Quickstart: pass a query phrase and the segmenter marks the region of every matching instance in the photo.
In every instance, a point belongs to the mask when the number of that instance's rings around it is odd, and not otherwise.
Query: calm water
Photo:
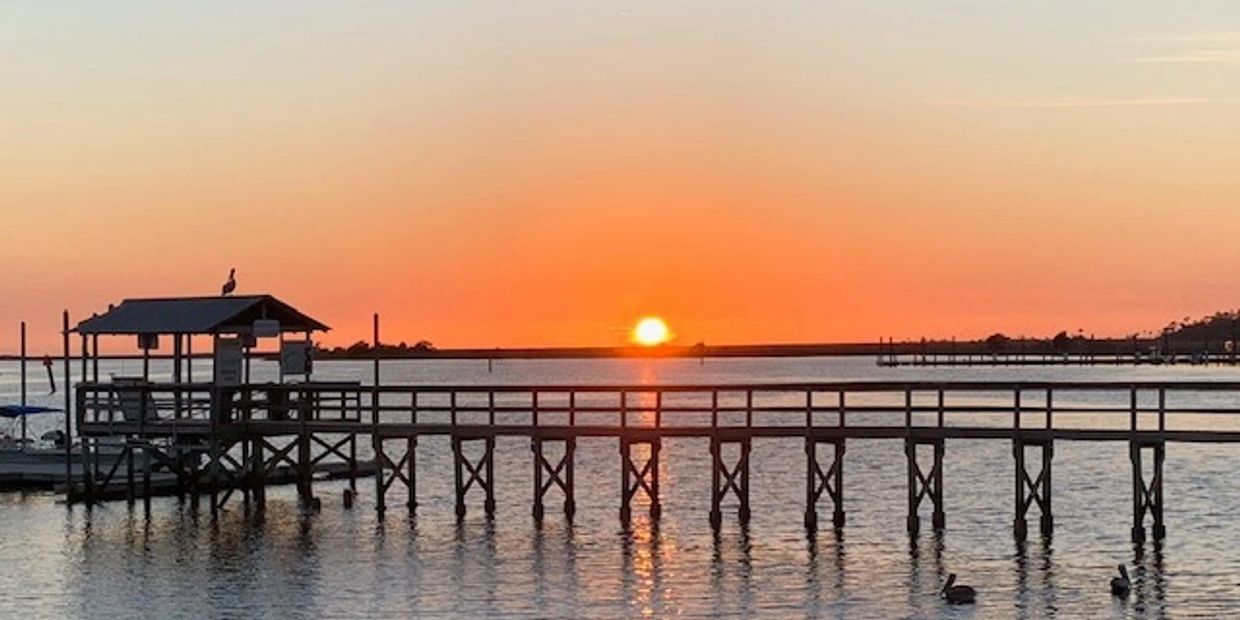
[[[271,489],[265,522],[252,524],[234,502],[217,524],[173,498],[155,500],[149,517],[119,501],[88,510],[65,507],[49,494],[0,494],[0,617],[318,618],[431,617],[615,617],[722,616],[877,618],[920,617],[995,618],[1022,617],[1235,617],[1240,608],[1240,486],[1230,477],[1240,463],[1236,447],[1169,445],[1166,468],[1168,538],[1163,544],[1130,544],[1131,474],[1126,445],[1060,442],[1055,448],[1055,537],[1044,542],[1031,521],[1031,541],[1021,547],[1012,539],[1012,459],[1008,442],[949,440],[946,458],[946,532],[911,538],[905,533],[905,465],[900,441],[851,441],[844,476],[848,525],[840,538],[828,530],[811,539],[803,530],[804,451],[798,440],[756,440],[752,466],[753,522],[743,530],[728,511],[718,536],[708,526],[710,472],[706,440],[666,440],[661,471],[665,511],[656,528],[639,509],[630,533],[618,525],[619,459],[614,441],[584,439],[578,449],[578,515],[571,525],[551,506],[540,530],[529,515],[531,460],[528,440],[500,440],[497,457],[498,515],[488,522],[477,500],[461,525],[454,518],[448,440],[424,437],[418,451],[420,508],[415,519],[399,506],[377,521],[370,482],[362,481],[359,505],[349,512],[339,504],[344,483],[316,483],[325,505],[319,514],[302,514],[291,486]],[[1236,379],[1240,372],[1216,368],[938,369],[877,369],[872,361],[817,358],[792,360],[624,361],[503,361],[488,375],[485,362],[385,363],[385,380],[426,383],[735,382],[853,379]],[[980,591],[974,608],[945,608],[936,593],[948,571]],[[1112,601],[1106,586],[1117,562],[1134,566],[1135,592],[1127,602]],[[367,363],[320,363],[317,378],[370,380]],[[16,401],[16,365],[0,363],[0,402]],[[47,403],[46,378],[41,367],[32,369],[32,402]],[[129,361],[104,368],[107,373],[136,374],[140,365]],[[35,435],[62,423],[53,416],[31,422]]]

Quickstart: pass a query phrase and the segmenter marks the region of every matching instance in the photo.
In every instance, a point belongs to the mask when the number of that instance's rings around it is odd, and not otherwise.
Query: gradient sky
[[[884,337],[1050,334],[1062,329],[1121,335],[1240,305],[1240,4],[1233,2],[1095,1],[565,2],[250,2],[4,2],[0,8],[0,324],[0,351],[14,351],[18,320],[30,321],[36,347],[53,345],[62,307],[79,318],[124,297],[216,293],[230,266],[239,271],[240,292],[274,292],[336,328],[326,342],[340,345],[367,337],[370,312],[381,312],[388,340],[428,339],[441,346],[604,345],[621,343],[640,315],[662,314],[682,342],[868,341]]]

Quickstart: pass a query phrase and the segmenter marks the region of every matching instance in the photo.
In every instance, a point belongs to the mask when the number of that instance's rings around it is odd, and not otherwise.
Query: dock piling
[[[564,494],[564,511],[566,516],[571,519],[575,512],[575,501],[572,487],[575,445],[576,439],[571,436],[558,438],[536,437],[532,439],[531,445],[534,456],[534,493],[533,516],[536,521],[542,521],[545,511],[545,498],[553,487],[558,487]],[[561,457],[553,462],[547,458],[547,448],[554,443],[562,444]]]
[[[1029,439],[1019,437],[1013,440],[1013,451],[1015,459],[1015,504],[1014,535],[1017,541],[1024,542],[1027,538],[1027,514],[1032,505],[1037,504],[1040,514],[1040,533],[1048,538],[1053,532],[1053,516],[1051,500],[1051,467],[1053,456],[1053,441],[1049,439]],[[1036,477],[1030,475],[1026,463],[1026,448],[1033,448],[1040,453],[1040,469]]]
[[[658,519],[662,513],[659,496],[659,460],[661,441],[658,437],[638,438],[622,435],[620,441],[622,480],[620,518],[623,526],[627,528],[631,524],[632,510],[632,501],[639,491],[645,492],[650,501],[650,515],[652,519]],[[648,446],[649,454],[643,460],[641,455],[634,455],[633,446]]]
[[[752,446],[752,438],[746,435],[738,438],[723,437],[717,434],[710,438],[710,450],[712,458],[712,502],[710,516],[710,523],[713,528],[718,529],[722,522],[721,504],[730,491],[739,501],[738,516],[741,525],[747,525],[750,519],[749,484],[750,454]],[[734,465],[729,467],[724,458],[725,445],[737,445],[737,457]]]
[[[842,437],[836,438],[824,438],[807,436],[805,446],[807,461],[805,527],[812,532],[817,530],[818,524],[817,506],[824,493],[829,497],[832,503],[832,521],[834,529],[841,530],[845,524],[846,516],[843,507],[843,460],[845,452],[845,441]],[[819,446],[832,446],[832,458],[830,467],[824,472],[819,457]]]
[[[908,492],[908,507],[907,528],[909,533],[916,535],[920,529],[919,506],[928,496],[932,504],[932,527],[937,530],[945,528],[945,515],[943,505],[943,472],[944,440],[940,438],[922,438],[909,436],[906,440],[905,449],[907,460]],[[918,457],[919,446],[931,446],[933,460],[929,472],[925,471]]]
[[[459,519],[466,515],[466,495],[476,482],[485,494],[484,511],[488,517],[493,517],[496,507],[494,488],[494,463],[495,437],[490,435],[478,437],[458,435],[452,435],[452,447],[454,455],[454,463],[456,514]],[[466,442],[481,442],[483,451],[476,461],[466,454]]]
[[[1165,536],[1165,525],[1163,519],[1163,467],[1165,459],[1165,441],[1157,439],[1134,439],[1130,444],[1130,456],[1133,468],[1133,489],[1134,511],[1132,532],[1132,541],[1136,543],[1145,542],[1146,534],[1144,525],[1146,513],[1152,517],[1152,535],[1155,540],[1162,540]],[[1147,484],[1142,461],[1142,453],[1147,450],[1152,453],[1153,468]]]

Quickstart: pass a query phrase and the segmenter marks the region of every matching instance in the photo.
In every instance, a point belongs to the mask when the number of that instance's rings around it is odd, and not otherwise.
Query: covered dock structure
[[[176,297],[128,299],[66,331],[66,371],[69,367],[69,333],[77,334],[81,341],[80,357],[82,382],[77,387],[75,408],[82,487],[69,489],[70,497],[87,501],[119,495],[121,486],[127,498],[151,497],[153,481],[196,498],[201,491],[210,490],[213,509],[223,502],[241,479],[252,454],[262,454],[264,448],[287,457],[294,447],[307,456],[305,463],[286,458],[270,465],[275,470],[286,462],[308,479],[314,464],[309,462],[308,437],[295,437],[289,446],[277,446],[266,438],[250,436],[242,422],[243,412],[258,407],[299,407],[298,392],[312,383],[313,334],[329,330],[328,326],[271,295]],[[142,357],[141,374],[100,378],[100,338],[132,337]],[[250,355],[262,339],[278,340],[279,381],[253,385],[250,380]],[[152,352],[171,342],[171,376],[156,378],[151,371]],[[334,445],[334,453],[349,455],[347,471],[357,474],[356,435]],[[100,452],[120,450],[119,458],[106,459],[112,466],[101,468]],[[210,340],[210,348],[195,355],[195,340]],[[195,362],[209,363],[195,371]]]

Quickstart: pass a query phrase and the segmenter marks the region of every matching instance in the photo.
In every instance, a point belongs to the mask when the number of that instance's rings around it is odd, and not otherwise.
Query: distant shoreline
[[[993,356],[1084,355],[1089,356],[1132,355],[1136,352],[1145,353],[1161,344],[1159,339],[1141,338],[1074,339],[1068,344],[1033,338],[1005,340],[1000,347],[986,340],[953,341],[949,340],[853,343],[808,343],[717,345],[684,345],[588,347],[426,348],[382,344],[378,353],[380,359],[458,360],[475,359],[615,359],[638,358],[740,358],[926,356]],[[359,344],[348,348],[322,348],[315,351],[314,358],[320,361],[349,360],[373,360],[376,356],[371,346]],[[1163,344],[1164,352],[1188,354],[1209,350],[1221,353],[1223,341],[1181,340]],[[140,354],[103,354],[99,359],[122,360],[143,359]],[[254,351],[251,355],[257,359],[275,359],[279,355],[274,351]],[[169,353],[151,353],[150,360],[172,359]],[[0,361],[18,361],[19,355],[2,354]],[[42,361],[44,354],[30,354],[26,358],[33,362]],[[195,359],[210,359],[211,353],[196,353]],[[50,356],[55,363],[64,360],[60,353]]]

